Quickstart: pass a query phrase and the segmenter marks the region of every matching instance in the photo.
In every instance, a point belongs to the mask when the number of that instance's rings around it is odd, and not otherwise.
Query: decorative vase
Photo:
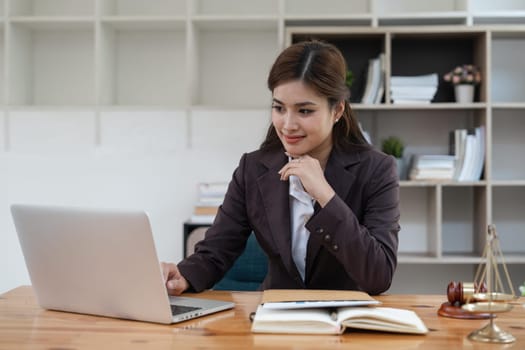
[[[457,103],[472,103],[474,99],[474,85],[468,84],[457,84],[459,85],[455,85],[455,98]]]

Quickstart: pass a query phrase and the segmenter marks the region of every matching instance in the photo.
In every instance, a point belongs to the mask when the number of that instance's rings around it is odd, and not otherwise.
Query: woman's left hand
[[[290,175],[295,175],[300,179],[305,191],[317,201],[321,207],[325,206],[335,194],[335,192],[325,179],[323,170],[318,160],[308,155],[304,155],[293,159],[280,169],[279,173],[282,181],[287,181]]]

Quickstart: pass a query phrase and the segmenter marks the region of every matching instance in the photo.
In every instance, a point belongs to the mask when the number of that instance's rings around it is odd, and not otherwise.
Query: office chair
[[[245,250],[226,274],[212,289],[217,290],[253,291],[257,290],[267,274],[267,257],[260,247],[253,232],[248,239]],[[203,240],[207,227],[199,227],[191,232],[186,243],[186,249],[188,256],[194,252],[194,246],[198,241]]]

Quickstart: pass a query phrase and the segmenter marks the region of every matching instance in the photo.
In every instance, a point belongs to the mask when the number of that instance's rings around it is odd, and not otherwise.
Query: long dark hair
[[[344,101],[345,107],[343,114],[338,122],[334,124],[332,134],[334,148],[342,150],[348,150],[358,145],[364,146],[368,144],[361,131],[348,102],[349,90],[345,83],[347,69],[345,60],[340,51],[334,45],[324,42],[315,40],[300,42],[292,45],[287,48],[278,56],[271,69],[268,78],[268,88],[272,91],[280,84],[291,81],[298,80],[303,82],[316,91],[319,95],[324,96],[328,99],[329,107],[333,108],[339,101]],[[270,125],[265,139],[259,148],[265,150],[276,149],[282,147],[281,142],[273,125]]]

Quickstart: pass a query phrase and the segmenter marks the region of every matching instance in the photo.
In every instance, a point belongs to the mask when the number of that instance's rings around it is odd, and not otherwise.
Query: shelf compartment
[[[137,21],[104,22],[101,32],[100,83],[100,104],[104,105],[129,106],[142,106],[155,105],[181,107],[187,106],[186,63],[186,30],[178,30],[177,22],[171,23],[175,28],[158,29],[159,22],[152,22],[146,21],[141,24],[151,26],[148,30],[136,29]]]
[[[491,12],[512,11],[525,11],[525,3],[521,0],[501,0],[497,1],[489,0],[477,0],[475,1],[470,1],[471,11],[476,13],[477,12],[483,12],[487,13]]]
[[[405,13],[379,14],[378,23],[381,26],[411,25],[415,26],[442,25],[466,25],[468,16],[467,12],[447,12],[441,13],[417,12],[415,13]]]
[[[525,220],[524,216],[525,210],[525,202],[523,199],[525,196],[525,186],[520,186],[514,187],[508,186],[503,187],[493,187],[493,206],[492,204],[493,217],[492,223],[496,225],[496,230],[499,236],[501,248],[504,255],[516,255],[525,257]]]
[[[5,92],[6,82],[5,69],[1,68],[3,69],[0,69],[0,105],[5,105],[6,103],[6,90]],[[6,53],[4,38],[5,38],[4,33],[3,27],[0,26],[0,67],[4,67],[5,61],[5,51]]]
[[[472,14],[472,21],[474,25],[489,25],[494,24],[498,25],[505,24],[503,25],[520,24],[525,24],[525,10],[521,10],[519,11],[504,11],[486,12],[488,13],[481,12],[477,12]]]
[[[442,189],[443,199],[442,232],[443,256],[474,256],[481,257],[485,238],[485,233],[488,225],[487,220],[488,207],[487,196],[487,188],[484,186],[476,187],[466,186],[446,186]]]
[[[453,85],[442,80],[444,75],[458,65],[465,64],[474,64],[482,70],[482,76],[486,76],[486,62],[484,55],[486,48],[486,36],[484,32],[446,33],[433,33],[429,32],[419,33],[399,33],[392,34],[391,76],[410,76],[437,73],[439,77],[439,86],[433,102],[455,102]],[[480,85],[476,86],[475,101],[486,101],[485,85],[483,81]]]
[[[464,104],[465,103],[447,102],[437,102],[439,103],[423,104],[388,104],[384,103],[378,104],[371,104],[351,103],[352,110],[384,111],[382,110],[404,110],[415,111],[438,110],[465,110],[463,111],[472,110],[483,110],[487,108],[487,104],[483,102],[476,102]],[[520,107],[525,109],[525,103]],[[518,106],[514,106],[514,108],[521,108]]]
[[[35,30],[60,30],[64,31],[75,30],[93,30],[95,23],[94,18],[78,17],[13,17],[9,22],[17,27]]]
[[[100,2],[101,16],[122,16],[159,17],[186,16],[187,12],[186,4],[186,0],[150,0],[146,1],[142,0],[99,0]]]
[[[394,13],[444,13],[467,12],[467,4],[465,0],[432,1],[408,0],[375,0],[375,4],[378,15]]]
[[[438,186],[432,187],[422,187],[418,188],[412,187],[407,188],[403,186],[400,190],[400,209],[403,214],[400,220],[401,230],[399,234],[399,253],[432,257],[439,257],[440,251],[439,226],[440,206],[441,197]]]
[[[88,154],[92,152],[95,144],[95,136],[96,114],[93,110],[78,108],[71,108],[66,110],[62,107],[59,109],[18,110],[9,112],[10,151],[18,153],[41,154],[81,154]]]
[[[257,149],[262,142],[270,123],[270,108],[267,109],[225,109],[220,111],[215,109],[199,110],[192,111],[191,118],[191,127],[190,125],[192,144],[192,149],[207,152],[214,152],[221,150],[233,156],[234,165],[231,166],[236,166],[240,143],[247,149]],[[213,129],[213,134],[208,131]]]
[[[212,15],[235,16],[243,16],[241,17],[256,15],[270,15],[277,16],[279,13],[279,0],[252,0],[248,1],[228,0],[194,0],[194,7],[192,10],[192,15]]]
[[[523,65],[516,61],[515,57],[525,57],[525,32],[518,33],[502,32],[493,32],[491,50],[490,54],[492,58],[491,74],[492,78],[491,85],[491,97],[493,102],[498,103],[506,102],[517,103],[525,103],[525,79],[523,79]]]
[[[468,15],[466,1],[457,0],[432,2],[428,1],[408,0],[376,0],[375,5],[377,13],[379,25],[421,25],[466,24]]]
[[[221,31],[231,31],[236,30],[241,31],[245,30],[252,31],[276,31],[278,27],[278,19],[272,16],[258,15],[246,17],[241,18],[237,17],[209,16],[202,16],[194,17],[192,21],[197,30],[206,31],[220,30]]]
[[[316,39],[328,42],[339,48],[343,55],[347,64],[347,68],[353,72],[354,80],[350,92],[350,103],[357,103],[361,101],[366,85],[368,67],[370,59],[378,57],[381,53],[385,52],[385,42],[386,38],[383,33],[371,33],[367,34],[361,33],[348,33],[334,34],[323,32],[323,30],[315,32],[315,28],[310,28],[312,32],[304,32],[305,30],[299,28],[290,32],[290,42],[294,43],[311,39]]]
[[[466,129],[485,124],[485,110],[448,110],[444,113],[438,109],[421,110],[394,110],[382,110],[380,114],[375,111],[363,110],[356,111],[356,115],[364,130],[370,134],[373,144],[380,148],[381,141],[390,136],[398,136],[405,142],[404,160],[405,166],[409,165],[411,156],[415,154],[449,154],[449,135],[452,130],[459,129]]]
[[[184,150],[187,144],[187,119],[185,111],[148,109],[135,110],[131,111],[129,109],[120,111],[117,110],[100,112],[100,148],[103,152],[133,154],[166,154]]]
[[[4,112],[0,112],[0,152],[4,152],[7,151],[8,147],[8,137],[9,139],[8,130],[8,119],[5,114]]]
[[[304,16],[312,19],[326,17],[340,18],[342,13],[343,14],[364,15],[371,16],[371,2],[366,0],[334,0],[314,1],[307,4],[302,0],[286,0],[285,3],[284,12],[285,18],[293,18],[299,16]]]
[[[502,110],[498,109],[493,111],[492,122],[492,162],[491,171],[493,180],[525,180],[525,163],[520,161],[525,153],[525,143],[523,142],[525,133],[525,117],[522,110],[518,109],[506,109]]]
[[[9,70],[9,89],[8,104],[13,105],[23,105],[27,106],[36,105],[95,105],[94,32],[93,26],[87,29],[76,23],[61,29],[55,29],[54,25],[37,30],[23,24],[12,24],[9,57],[11,66]]]
[[[185,30],[186,25],[186,21],[184,18],[174,17],[158,17],[154,18],[148,17],[128,16],[124,17],[112,16],[106,16],[101,18],[101,22],[102,24],[117,30],[135,30],[139,31],[162,30]]]
[[[9,16],[32,16],[36,17],[40,16],[61,17],[68,17],[89,16],[93,17],[95,14],[95,0],[9,0]]]
[[[336,15],[316,15],[315,17],[307,15],[292,15],[286,16],[285,23],[285,27],[289,28],[296,27],[312,26],[317,27],[325,27],[329,26],[336,27],[347,27],[351,26],[355,27],[370,26],[372,25],[373,17],[367,14],[340,14]]]
[[[269,70],[279,51],[278,42],[278,28],[256,30],[216,29],[194,28],[196,50],[193,54],[195,58],[191,63],[196,65],[192,68],[194,80],[192,84],[196,88],[191,100],[193,105],[202,105],[233,108],[240,107],[246,108],[263,107],[270,108],[271,95],[266,86]],[[253,45],[254,41],[258,45]]]

